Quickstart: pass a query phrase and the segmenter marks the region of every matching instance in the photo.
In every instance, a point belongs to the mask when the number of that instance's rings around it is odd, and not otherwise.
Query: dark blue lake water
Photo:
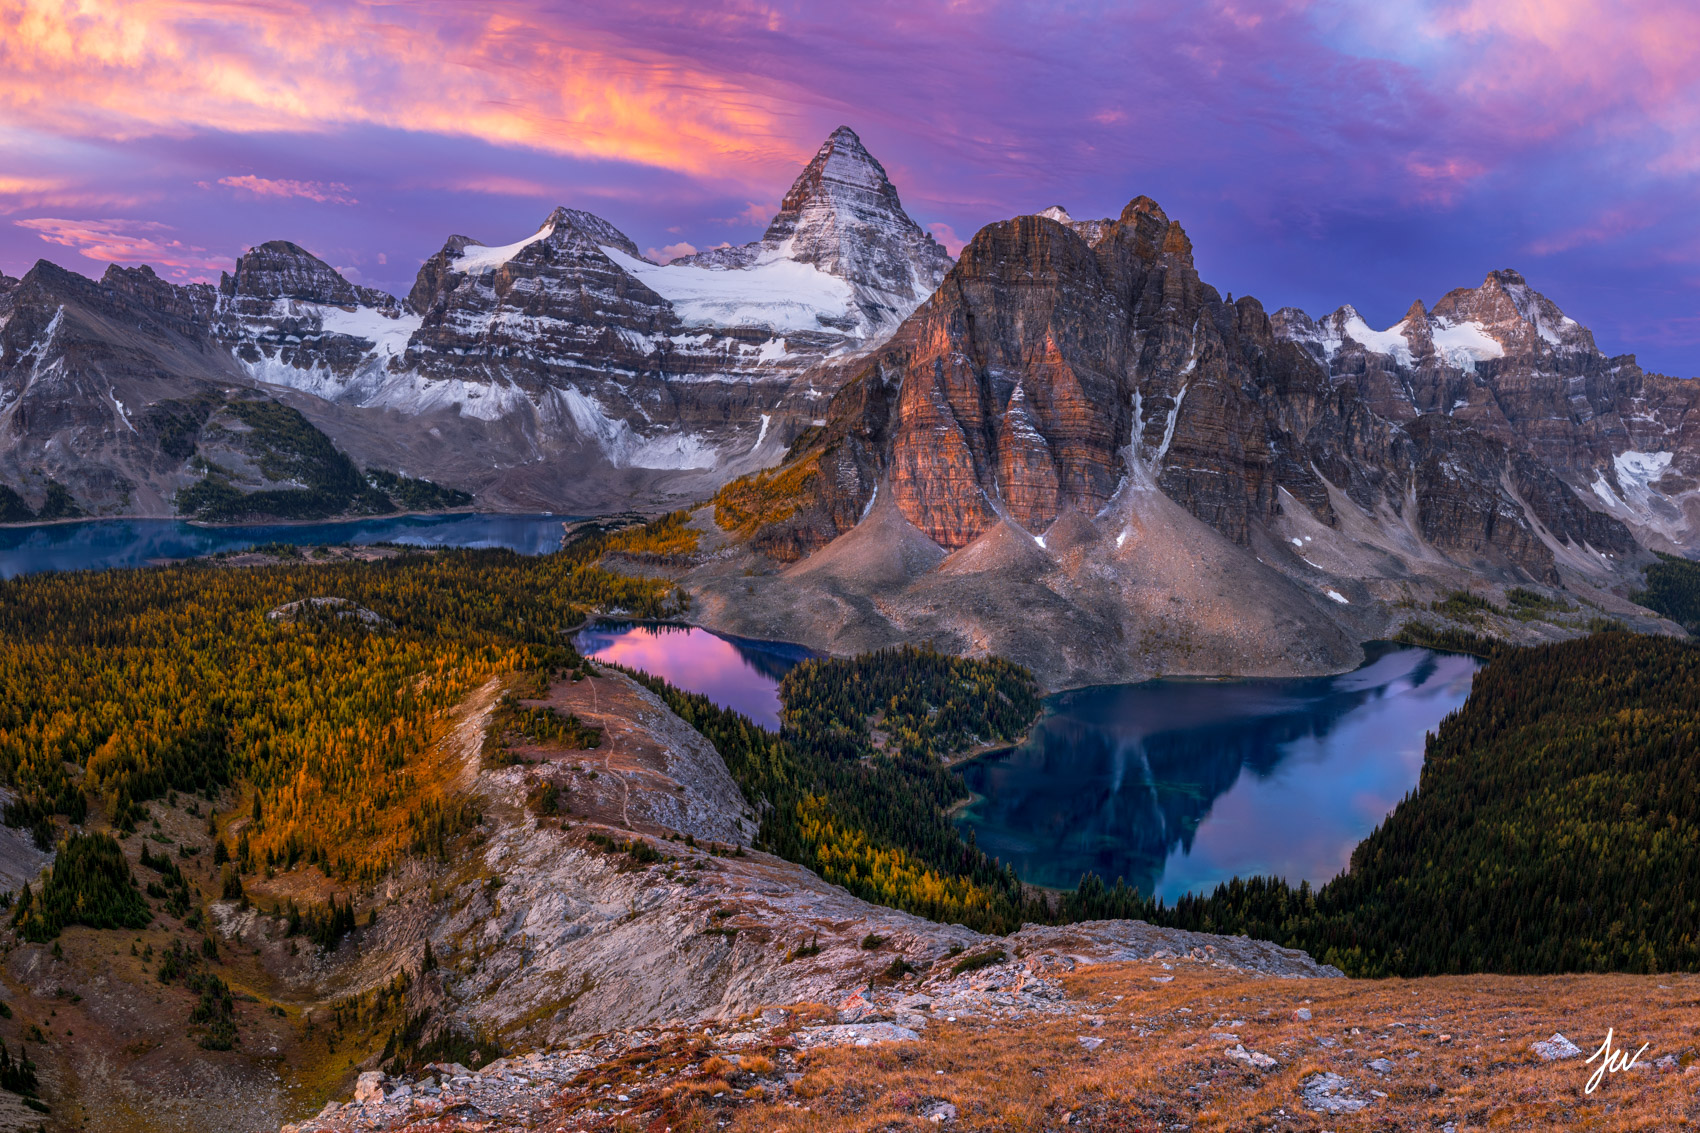
[[[399,516],[345,522],[205,527],[170,519],[114,519],[0,528],[0,579],[41,571],[132,567],[279,542],[301,545],[395,543],[424,546],[504,547],[526,554],[548,553],[560,548],[566,516],[474,514]]]
[[[1381,645],[1361,669],[1331,678],[1221,681],[1165,680],[1068,692],[1047,699],[1045,713],[1027,741],[1008,754],[983,759],[963,769],[975,799],[958,814],[983,849],[1013,866],[1025,881],[1053,887],[1072,887],[1086,871],[1171,899],[1188,892],[1207,892],[1233,876],[1278,875],[1292,882],[1322,883],[1345,869],[1352,850],[1419,781],[1427,733],[1464,702],[1479,662],[1470,657]]]

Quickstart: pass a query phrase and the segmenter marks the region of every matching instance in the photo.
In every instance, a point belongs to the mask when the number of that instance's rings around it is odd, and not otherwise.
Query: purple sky
[[[1018,4],[872,0],[851,4],[628,0],[619,4],[310,0],[0,0],[0,270],[18,276],[41,256],[95,276],[107,262],[150,263],[176,279],[214,279],[247,245],[292,238],[362,282],[404,294],[419,263],[453,232],[500,244],[529,233],[556,203],[604,214],[646,249],[744,242],[757,236],[797,170],[835,125],[850,124],[886,166],[911,213],[955,249],[982,224],[1059,202],[1078,217],[1116,214],[1131,196],[1149,194],[1190,231],[1202,275],[1222,290],[1322,313],[1351,301],[1379,328],[1498,267],[1514,267],[1594,331],[1604,350],[1636,352],[1647,367],[1685,376],[1700,374],[1700,7],[1687,0],[1622,3],[1550,0]]]

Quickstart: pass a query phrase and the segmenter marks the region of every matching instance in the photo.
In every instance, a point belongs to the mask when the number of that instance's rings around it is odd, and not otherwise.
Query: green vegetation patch
[[[785,674],[780,690],[783,703],[782,734],[794,744],[806,746],[823,759],[846,759],[874,755],[870,722],[874,721],[886,735],[884,753],[921,762],[943,758],[981,744],[1014,741],[1024,735],[1041,710],[1036,682],[1024,668],[1002,659],[971,660],[904,646],[863,655],[851,660],[823,659],[804,661]]]
[[[600,730],[585,724],[572,714],[563,714],[551,706],[534,707],[525,705],[511,695],[504,695],[491,714],[482,748],[483,759],[489,766],[507,766],[519,761],[509,748],[517,743],[577,750],[593,749],[600,746],[602,735]]]
[[[1445,599],[1430,604],[1430,609],[1451,619],[1479,626],[1487,614],[1505,614],[1504,610],[1487,599],[1467,591],[1452,591]]]
[[[433,512],[468,506],[473,502],[473,496],[463,491],[441,486],[427,480],[412,478],[382,469],[367,468],[365,474],[368,485],[382,493],[399,508],[406,511]]]
[[[32,894],[27,882],[16,903],[12,924],[25,939],[39,943],[54,939],[66,925],[81,924],[100,929],[145,927],[152,919],[148,905],[136,883],[120,844],[109,835],[73,833],[61,842],[52,870],[39,895]]]
[[[1659,561],[1646,570],[1646,588],[1631,595],[1632,600],[1683,626],[1689,633],[1700,635],[1700,563],[1666,554],[1659,554]]]
[[[84,512],[64,485],[49,479],[43,503],[39,509],[31,509],[24,498],[15,490],[0,484],[0,523],[18,523],[75,518],[83,516]]]
[[[243,433],[215,426],[204,432],[205,415],[168,415],[160,420],[161,433],[181,450],[194,430],[196,436],[240,445],[255,461],[262,475],[269,481],[295,483],[303,486],[245,491],[231,481],[231,474],[201,458],[206,475],[201,481],[177,493],[175,504],[179,513],[210,522],[229,522],[265,518],[313,520],[336,516],[389,514],[398,510],[437,511],[470,505],[470,494],[382,469],[361,469],[298,411],[275,401],[252,399],[231,401],[226,408],[246,429]]]

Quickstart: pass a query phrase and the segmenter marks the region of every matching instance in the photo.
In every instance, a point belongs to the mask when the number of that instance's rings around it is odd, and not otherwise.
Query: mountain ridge
[[[1693,546],[1693,481],[1660,475],[1695,467],[1700,447],[1687,442],[1688,410],[1700,390],[1598,353],[1587,333],[1510,271],[1412,310],[1397,331],[1374,332],[1348,307],[1319,322],[1290,309],[1271,316],[1249,295],[1230,302],[1197,275],[1185,230],[1143,196],[1116,217],[1079,223],[1059,208],[990,225],[974,236],[939,289],[884,346],[855,362],[820,425],[765,480],[799,485],[746,534],[747,562],[706,563],[683,577],[698,589],[704,625],[850,651],[920,637],[960,651],[1014,656],[1054,688],[1174,673],[1334,672],[1357,663],[1359,641],[1393,634],[1459,590],[1495,595],[1531,585],[1667,633],[1674,628],[1628,600],[1649,551]],[[861,552],[836,551],[832,572],[811,568],[812,559],[870,523],[896,524],[949,554],[889,585],[856,579],[890,574]],[[1511,636],[1576,633],[1582,622],[1557,618],[1504,626]],[[993,563],[977,585],[946,563]],[[748,479],[722,490],[721,501],[748,494]]]
[[[0,483],[41,475],[62,480],[93,514],[171,514],[173,494],[193,480],[189,472],[124,440],[110,404],[149,405],[163,381],[182,397],[189,385],[257,388],[289,403],[362,462],[402,468],[469,491],[496,510],[591,511],[666,503],[712,492],[723,480],[771,461],[815,413],[811,369],[877,345],[941,278],[950,257],[904,213],[895,188],[852,130],[839,128],[793,185],[787,205],[744,261],[656,264],[608,220],[561,206],[518,242],[494,245],[454,235],[423,265],[404,299],[354,283],[290,240],[272,240],[246,251],[216,285],[166,283],[147,269],[110,269],[99,284],[74,288],[65,269],[43,263],[0,291],[0,318],[12,325],[13,346],[0,355],[0,404],[22,398],[51,343],[21,338],[24,327],[43,334],[60,302],[31,284],[51,275],[51,288],[70,289],[113,345],[100,374],[78,378],[79,353],[56,359],[84,425],[52,436],[22,428],[0,454]],[[117,344],[163,320],[179,340],[166,353]]]

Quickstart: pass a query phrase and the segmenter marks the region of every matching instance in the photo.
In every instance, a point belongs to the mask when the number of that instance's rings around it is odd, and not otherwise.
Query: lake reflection
[[[407,515],[338,522],[203,527],[172,519],[121,519],[0,527],[0,579],[42,571],[134,567],[277,542],[306,546],[392,542],[406,545],[512,549],[523,554],[545,554],[561,548],[564,516],[462,513],[430,516]]]
[[[1346,868],[1352,850],[1419,781],[1426,735],[1465,700],[1478,663],[1474,658],[1385,645],[1371,648],[1371,662],[1350,674],[1320,679],[1225,681],[1168,680],[1074,691],[1050,698],[1043,718],[1028,741],[1014,751],[963,768],[976,800],[959,815],[984,850],[1012,865],[1027,882],[1069,888],[1087,871],[1172,900],[1185,892],[1207,892],[1230,877],[1268,874],[1320,884]]]
[[[685,690],[706,695],[715,704],[741,713],[772,731],[779,728],[778,682],[794,664],[815,655],[801,646],[717,635],[701,628],[672,625],[607,622],[594,625],[579,634],[574,643],[583,655],[647,672]]]

